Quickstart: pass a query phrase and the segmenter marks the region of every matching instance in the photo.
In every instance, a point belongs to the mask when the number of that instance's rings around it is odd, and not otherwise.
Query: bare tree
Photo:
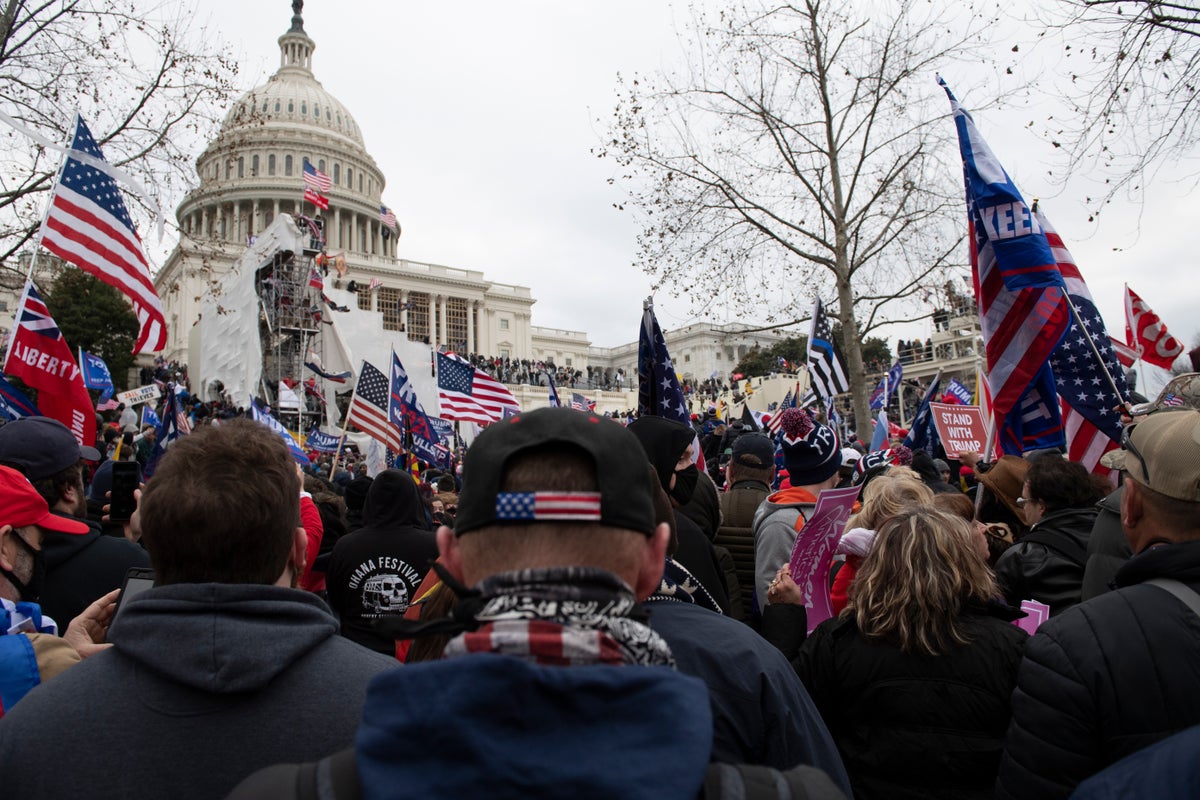
[[[1179,162],[1190,154],[1200,140],[1200,2],[1151,0],[1064,0],[1040,8],[1051,41],[1059,48],[1068,68],[1057,92],[1071,113],[1056,115],[1046,123],[1045,136],[1070,154],[1070,174],[1090,174],[1100,167],[1106,187],[1089,201],[1094,213],[1122,189],[1138,196],[1148,174],[1160,167],[1169,167],[1173,177],[1181,178]]]
[[[131,0],[0,0],[0,110],[49,141],[69,146],[75,112],[81,112],[110,162],[131,173],[164,208],[195,178],[191,160],[194,148],[208,138],[232,92],[238,65],[211,33],[194,27],[190,10],[173,5],[148,8]],[[0,151],[0,263],[8,263],[35,235],[63,155],[39,145],[4,124],[0,126],[5,145]],[[133,207],[131,213],[145,217],[146,210]]]
[[[916,316],[914,295],[944,283],[947,269],[965,263],[961,162],[944,98],[933,79],[938,65],[978,44],[987,22],[971,8],[923,3],[837,3],[807,0],[800,3],[738,8],[711,16],[695,9],[686,36],[687,65],[679,71],[622,80],[606,146],[599,153],[614,159],[643,227],[639,237],[639,263],[657,284],[680,291],[702,311],[722,307],[770,319],[796,319],[819,293],[834,290],[858,424],[869,418],[861,341],[906,305],[909,320]]]

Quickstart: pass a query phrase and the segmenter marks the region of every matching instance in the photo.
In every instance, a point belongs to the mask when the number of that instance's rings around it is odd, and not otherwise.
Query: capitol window
[[[499,326],[501,330],[509,330],[509,320],[503,318],[499,320]]]
[[[274,176],[276,173],[276,157],[273,153],[268,156],[268,175]]]
[[[275,101],[274,109],[275,113],[279,113],[281,109],[281,105],[279,101]]]
[[[291,176],[293,173],[293,156],[288,154],[285,158],[284,168],[285,172],[285,176]]]
[[[260,158],[257,154],[252,156],[251,167],[251,173],[253,176],[257,176],[259,172],[259,166]]]
[[[288,113],[293,113],[294,111],[294,101],[290,100],[289,99],[288,106]]]
[[[301,106],[301,114],[306,116],[307,112],[307,103],[306,101],[302,101]]]
[[[346,184],[348,188],[353,188],[353,173],[352,169],[348,167],[346,171]]]
[[[317,168],[320,172],[324,173],[326,168],[326,163],[324,159],[319,159]]]
[[[244,178],[244,157],[239,157],[237,160],[237,178]]]
[[[314,104],[313,109],[314,113],[314,117],[320,118],[318,117],[320,116],[319,109],[319,105],[315,103]]]
[[[333,183],[340,183],[340,164],[333,164]]]

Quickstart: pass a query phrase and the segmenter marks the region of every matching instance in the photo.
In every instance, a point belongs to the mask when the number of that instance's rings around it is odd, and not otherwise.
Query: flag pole
[[[357,395],[357,379],[356,377],[355,387],[352,393],[351,400],[346,413],[345,418],[341,427],[342,431],[331,467],[329,478],[332,481],[341,452],[347,435],[346,426],[348,425]],[[360,370],[359,374],[361,377],[362,366],[360,363]],[[365,363],[365,358],[362,363]]]
[[[1075,305],[1068,294],[1064,291],[1064,297],[1068,305],[1072,318],[1077,326],[1081,330],[1090,349],[1108,382],[1110,388],[1122,406],[1128,406],[1128,399],[1123,397],[1102,356],[1090,333],[1084,324]]]

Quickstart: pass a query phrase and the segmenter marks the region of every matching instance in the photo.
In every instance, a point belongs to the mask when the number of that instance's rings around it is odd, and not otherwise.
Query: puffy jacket
[[[1085,601],[1111,590],[1111,585],[1116,573],[1128,560],[1132,554],[1130,546],[1124,534],[1120,520],[1120,509],[1123,493],[1123,486],[1111,493],[1096,505],[1098,511],[1088,543],[1087,558],[1082,586],[1081,599]]]
[[[814,510],[817,498],[809,491],[801,487],[789,487],[771,495],[759,506],[752,523],[755,551],[755,589],[760,611],[767,603],[768,585],[782,565],[788,563],[797,537],[797,523],[802,515],[806,521]]]
[[[996,578],[1008,603],[1017,607],[1022,600],[1035,599],[1050,606],[1053,616],[1080,602],[1088,542],[1097,512],[1095,508],[1063,509],[1047,513],[1025,536],[1001,555],[995,566]]]
[[[752,521],[758,507],[771,492],[766,484],[756,481],[738,481],[719,496],[723,522],[716,535],[715,544],[726,548],[732,556],[742,597],[742,606],[748,617],[753,607],[755,554]]]
[[[963,616],[964,629],[972,641],[939,656],[907,654],[894,645],[862,636],[853,618],[835,618],[818,625],[802,647],[794,664],[838,745],[857,800],[876,798],[991,798],[1009,718],[1009,701],[1027,635],[1004,618],[1012,609],[974,609]]]
[[[1116,574],[1117,589],[1094,598],[1045,623],[1029,642],[1013,696],[1013,717],[1000,770],[997,796],[1003,798],[1065,798],[1081,780],[1134,752],[1200,722],[1200,617],[1167,591],[1144,582],[1157,577],[1170,577],[1200,591],[1200,541],[1155,547],[1134,557]]]

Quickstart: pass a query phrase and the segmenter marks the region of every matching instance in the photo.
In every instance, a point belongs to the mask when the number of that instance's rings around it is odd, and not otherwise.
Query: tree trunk
[[[862,344],[857,321],[853,312],[854,307],[853,294],[849,279],[839,274],[837,284],[839,308],[838,312],[842,327],[842,348],[852,396],[855,419],[854,429],[859,438],[869,442],[870,423],[862,351]]]

